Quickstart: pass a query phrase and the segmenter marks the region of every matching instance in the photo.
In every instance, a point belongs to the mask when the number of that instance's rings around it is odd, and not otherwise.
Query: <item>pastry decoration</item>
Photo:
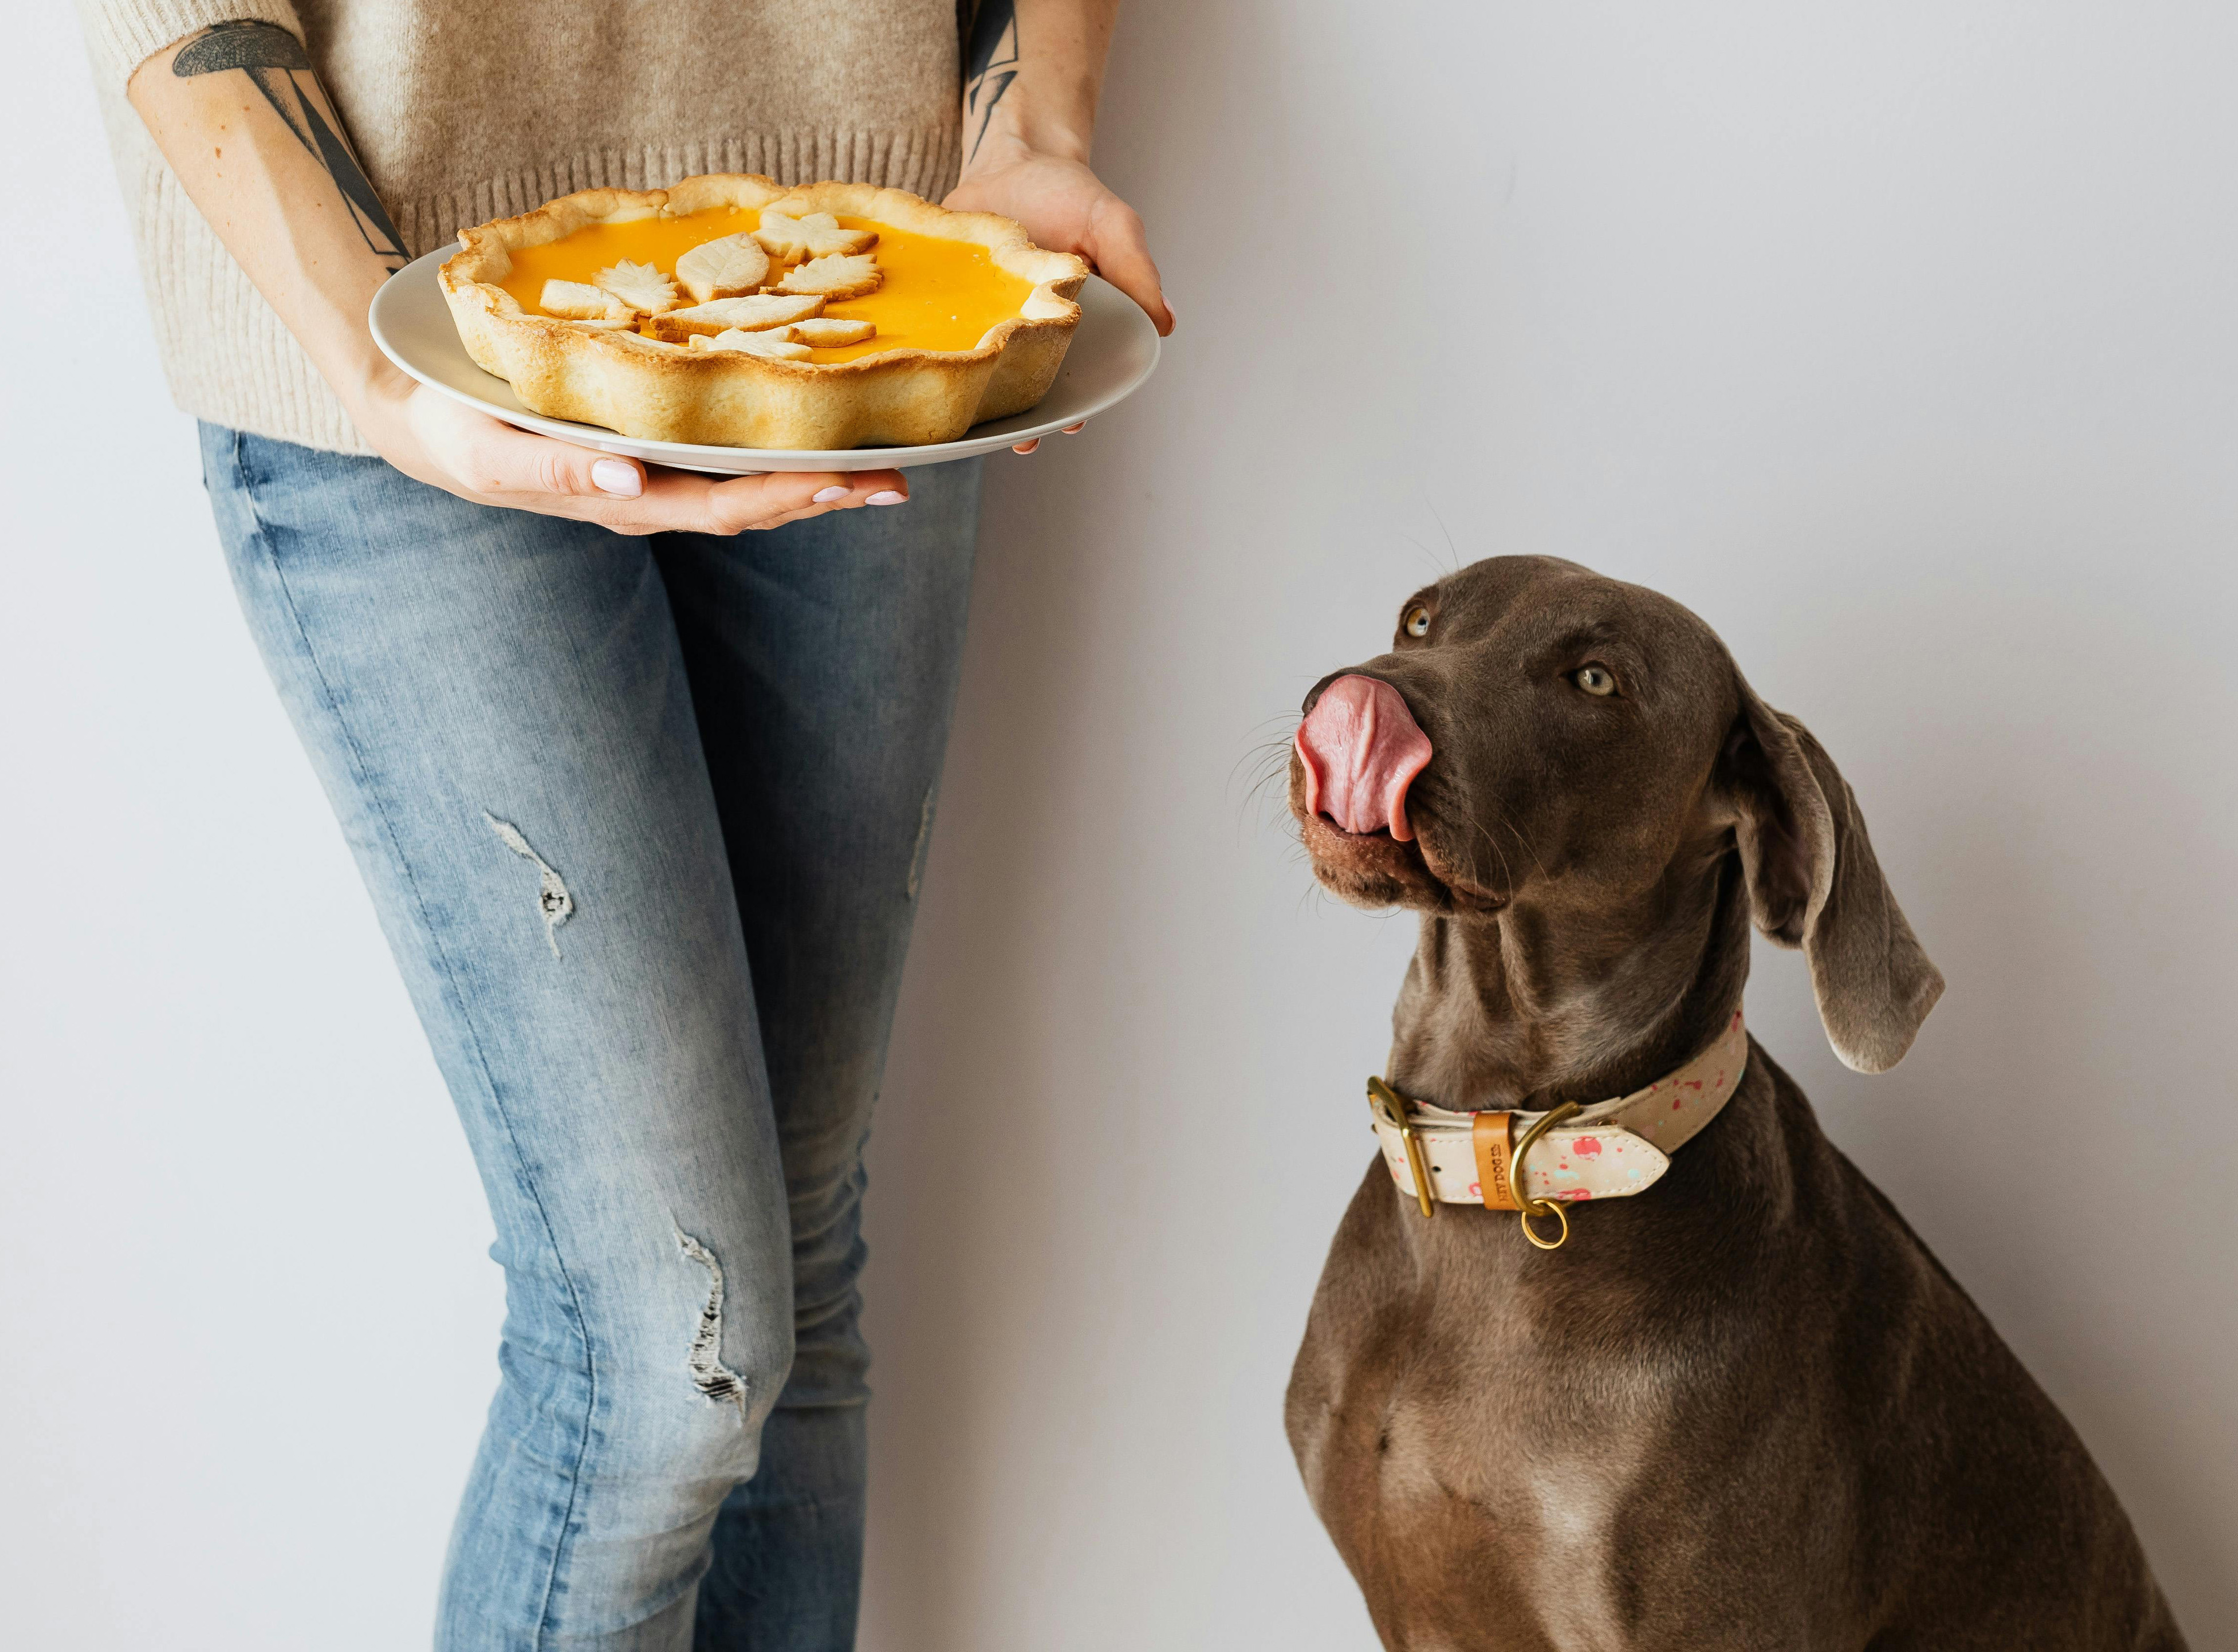
[[[878,240],[874,231],[843,228],[831,213],[812,213],[796,218],[776,211],[765,211],[752,238],[772,259],[789,265],[830,255],[848,255],[867,252]]]
[[[877,289],[884,278],[872,254],[821,255],[789,269],[774,290],[784,293],[819,294],[828,300],[835,301],[864,296]]]
[[[539,299],[540,307],[551,314],[575,320],[626,326],[633,320],[636,312],[630,305],[597,285],[554,279],[545,281]]]
[[[828,348],[846,347],[865,341],[875,335],[875,325],[868,320],[856,320],[819,316],[791,324],[788,329],[796,339],[812,347]]]
[[[679,301],[675,284],[652,265],[624,260],[612,267],[600,270],[594,278],[595,286],[628,306],[637,314],[652,314],[673,308]]]
[[[796,340],[794,327],[787,326],[754,331],[732,329],[715,335],[696,334],[688,342],[693,349],[738,351],[772,360],[806,360],[811,353],[808,344]]]
[[[826,301],[820,296],[770,293],[716,301],[647,317],[643,330],[648,337],[683,343],[694,334],[713,334],[733,329],[755,330],[781,326],[816,315]]]
[[[752,235],[742,233],[724,236],[703,243],[681,254],[675,265],[676,277],[697,304],[757,292],[771,273],[771,259]]]

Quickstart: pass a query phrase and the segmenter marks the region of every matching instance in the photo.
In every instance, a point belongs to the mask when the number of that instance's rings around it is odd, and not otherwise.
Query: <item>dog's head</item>
[[[1513,557],[1481,561],[1417,593],[1402,605],[1391,651],[1328,676],[1308,694],[1290,760],[1290,801],[1319,880],[1356,905],[1407,907],[1486,923],[1524,913],[1586,945],[1622,946],[1627,924],[1671,895],[1674,880],[1712,879],[1736,856],[1755,923],[1776,942],[1804,948],[1831,1043],[1845,1064],[1871,1073],[1899,1060],[1943,988],[1879,869],[1853,796],[1830,758],[1801,724],[1770,709],[1749,689],[1718,638],[1692,613],[1661,595],[1551,558]]]

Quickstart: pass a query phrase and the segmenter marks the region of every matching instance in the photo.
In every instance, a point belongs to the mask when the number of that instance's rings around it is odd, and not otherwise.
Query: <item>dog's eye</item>
[[[1402,628],[1407,635],[1419,638],[1427,635],[1431,624],[1431,616],[1427,605],[1417,604],[1410,606],[1402,616]]]
[[[1606,668],[1597,664],[1589,664],[1573,673],[1573,680],[1584,692],[1599,697],[1607,697],[1615,691],[1615,680]]]

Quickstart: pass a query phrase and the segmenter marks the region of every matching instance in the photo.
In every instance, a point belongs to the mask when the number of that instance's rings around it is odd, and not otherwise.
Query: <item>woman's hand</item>
[[[584,519],[628,535],[673,531],[725,535],[778,526],[836,510],[905,503],[908,486],[899,471],[778,472],[727,480],[662,468],[516,429],[389,369],[349,400],[354,423],[385,459],[407,474],[473,502]]]
[[[1007,134],[990,131],[944,204],[950,210],[992,212],[1017,221],[1038,247],[1076,254],[1145,310],[1162,336],[1170,334],[1175,324],[1139,215],[1104,185],[1085,162],[1031,149]]]
[[[1098,96],[1119,0],[971,0],[964,54],[963,126],[968,149],[959,182],[943,204],[951,210],[990,212],[1013,219],[1043,248],[1075,254],[1140,306],[1162,337],[1175,325],[1139,215],[1101,182],[1088,164]],[[1016,452],[1032,453],[1038,440],[1016,445]]]
[[[950,210],[993,212],[1018,221],[1036,244],[1049,250],[1076,253],[1145,310],[1162,336],[1171,334],[1175,325],[1140,216],[1079,161],[1033,151],[1016,139],[990,135],[958,184],[943,203]],[[1039,439],[1016,445],[1014,451],[1030,454],[1039,446]],[[1083,426],[1075,424],[1063,433],[1076,434]]]

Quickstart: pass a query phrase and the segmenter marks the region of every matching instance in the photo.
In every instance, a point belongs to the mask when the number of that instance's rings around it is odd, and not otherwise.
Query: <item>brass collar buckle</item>
[[[1545,1133],[1583,1110],[1577,1102],[1564,1102],[1539,1116],[1528,1127],[1506,1157],[1507,1180],[1524,1235],[1533,1246],[1546,1252],[1558,1249],[1566,1241],[1571,1229],[1561,1202],[1526,1193],[1526,1163],[1528,1153]],[[1377,1119],[1397,1133],[1404,1148],[1418,1205],[1426,1219],[1438,1213],[1426,1146],[1408,1103],[1378,1076],[1367,1080],[1367,1096]],[[1550,1218],[1559,1225],[1553,1237],[1545,1237],[1532,1224]],[[1487,1182],[1487,1207],[1509,1208],[1504,1200],[1494,1205]]]
[[[1434,1217],[1438,1206],[1432,1192],[1427,1160],[1419,1131],[1413,1120],[1408,1105],[1379,1077],[1372,1076],[1367,1080],[1367,1095],[1377,1115],[1398,1133],[1404,1146],[1421,1213],[1426,1219]]]

